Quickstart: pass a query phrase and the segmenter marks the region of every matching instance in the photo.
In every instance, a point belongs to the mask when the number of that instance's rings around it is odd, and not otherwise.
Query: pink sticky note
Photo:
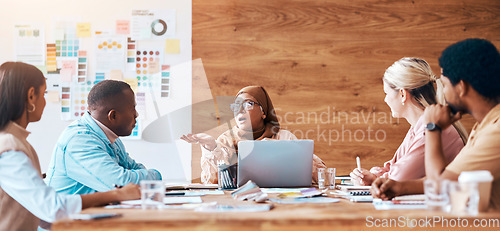
[[[117,20],[116,23],[116,34],[124,34],[126,35],[130,34],[130,21],[128,20]]]
[[[72,70],[70,69],[61,69],[60,71],[60,75],[61,81],[66,82],[71,82],[72,80]]]
[[[76,61],[70,60],[63,60],[62,63],[62,68],[60,69],[70,69],[71,71],[71,75],[75,75],[76,71]]]

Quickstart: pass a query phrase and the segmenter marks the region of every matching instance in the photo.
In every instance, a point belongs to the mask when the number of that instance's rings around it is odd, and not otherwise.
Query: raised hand
[[[215,139],[211,136],[207,134],[203,133],[200,133],[196,134],[191,134],[183,135],[180,139],[190,143],[197,143],[201,145],[205,148],[210,151],[213,151],[216,147],[217,145]]]

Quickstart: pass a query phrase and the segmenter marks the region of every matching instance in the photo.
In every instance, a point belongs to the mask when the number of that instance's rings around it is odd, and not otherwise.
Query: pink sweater
[[[423,122],[423,117],[420,117],[415,126],[410,127],[408,132],[402,143],[391,160],[384,163],[384,167],[374,167],[369,171],[371,172],[379,177],[389,178],[397,181],[406,180],[418,179],[425,176],[425,166],[424,162],[425,146],[425,126]],[[447,163],[448,164],[452,161],[464,146],[464,144],[458,132],[453,126],[450,126],[442,132],[442,144]]]

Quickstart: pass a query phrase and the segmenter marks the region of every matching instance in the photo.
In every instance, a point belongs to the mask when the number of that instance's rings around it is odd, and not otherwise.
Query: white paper
[[[19,24],[15,25],[14,34],[15,47],[14,52],[15,52],[14,56],[16,61],[20,61],[34,65],[38,65],[45,66],[45,39],[44,26],[39,24]]]
[[[194,197],[177,196],[175,197],[165,197],[163,201],[165,205],[166,204],[176,204],[195,203],[202,203],[202,200],[200,196]],[[127,201],[122,201],[121,204],[126,205],[141,205],[142,201],[140,200],[129,200]]]
[[[172,38],[175,36],[176,26],[176,11],[173,9],[166,10],[133,10],[131,20],[131,37],[136,40],[145,39],[159,39]]]
[[[127,41],[125,36],[111,36],[102,35],[96,36],[95,43],[95,62],[96,72],[108,72],[111,70],[125,70],[126,54]]]

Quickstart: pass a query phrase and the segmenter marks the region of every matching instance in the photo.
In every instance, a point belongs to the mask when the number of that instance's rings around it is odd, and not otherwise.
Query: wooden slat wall
[[[348,174],[355,166],[355,156],[359,155],[365,168],[380,166],[392,157],[410,127],[404,119],[391,119],[390,110],[385,103],[381,78],[386,68],[401,57],[412,56],[424,58],[430,63],[436,73],[440,73],[437,59],[444,48],[455,42],[466,38],[477,37],[486,38],[500,48],[500,1],[496,0],[276,0],[267,1],[247,0],[193,0],[193,59],[201,58],[213,96],[233,95],[241,88],[248,85],[262,85],[267,89],[282,120],[282,126],[293,132],[300,138],[305,138],[305,132],[310,131],[307,138],[315,140],[315,152],[330,167],[336,167],[339,174]],[[193,145],[193,179],[200,176],[200,149]],[[195,115],[200,112],[193,111],[193,131],[208,121]],[[344,141],[328,142],[328,135],[331,130],[333,139],[337,138],[335,131],[344,132]],[[467,116],[463,122],[469,130],[472,126],[473,119]],[[209,132],[216,137],[224,127]],[[314,113],[324,116],[315,120]],[[330,119],[325,115],[329,107]],[[197,93],[196,87],[192,93],[195,98]],[[359,121],[354,117],[360,114]]]

